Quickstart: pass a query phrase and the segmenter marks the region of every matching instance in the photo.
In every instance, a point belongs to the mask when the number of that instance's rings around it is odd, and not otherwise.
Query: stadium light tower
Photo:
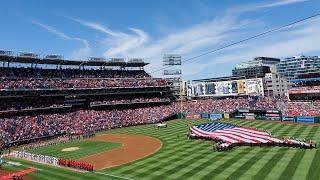
[[[163,75],[166,76],[170,77],[174,79],[179,79],[178,83],[178,87],[177,84],[177,82],[173,81],[173,85],[175,89],[179,88],[180,109],[180,115],[183,111],[183,85],[182,78],[181,61],[181,57],[180,55],[170,54],[165,54],[163,58],[163,64],[164,68]]]

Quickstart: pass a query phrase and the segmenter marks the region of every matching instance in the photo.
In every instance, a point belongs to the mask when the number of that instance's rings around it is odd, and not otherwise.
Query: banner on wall
[[[192,119],[193,117],[193,115],[186,115],[187,120],[188,119]]]
[[[227,119],[231,118],[230,117],[230,115],[228,114],[224,114],[224,118]]]
[[[222,118],[222,114],[212,113],[210,114],[209,115],[210,119],[214,120],[221,119]]]
[[[186,93],[188,97],[193,96],[193,90],[192,91],[193,87],[192,89],[192,85],[189,84],[187,87]]]
[[[315,118],[311,116],[310,117],[308,116],[298,116],[297,118],[296,116],[297,122],[302,123],[314,123],[314,120]]]
[[[205,93],[205,89],[204,84],[200,83],[201,84],[197,84],[195,90],[195,94],[196,96],[200,95],[204,95]]]
[[[238,85],[237,81],[232,81],[231,84],[231,93],[238,93]]]
[[[181,69],[173,69],[171,70],[164,70],[163,74],[166,75],[181,75],[182,73]]]
[[[216,90],[216,94],[221,95],[225,95],[230,94],[230,89],[229,85],[230,87],[230,82],[228,81],[225,81],[221,82],[215,82]]]
[[[255,114],[253,113],[244,113],[245,119],[252,120],[256,119],[255,118]]]
[[[200,119],[200,115],[198,113],[197,115],[193,115],[193,118],[196,119]]]
[[[202,95],[206,94],[205,93],[205,85],[203,84],[198,85],[200,86],[201,94]]]
[[[209,117],[208,113],[201,113],[201,118],[204,119],[208,119]]]
[[[247,79],[246,82],[246,86],[247,94],[252,95],[264,95],[263,89],[263,85],[262,80],[261,78],[257,78],[255,79]]]
[[[288,116],[283,116],[282,119],[284,121],[294,122],[294,117]]]
[[[245,92],[245,81],[243,80],[238,80],[237,83],[237,89],[239,90],[237,90],[239,94],[244,94]]]
[[[206,94],[215,94],[215,84],[213,83],[207,83],[206,82],[205,87]]]

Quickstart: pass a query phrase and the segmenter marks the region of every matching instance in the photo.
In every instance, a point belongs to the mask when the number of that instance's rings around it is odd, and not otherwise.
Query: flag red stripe
[[[218,132],[225,133],[223,132],[239,136],[243,138],[246,138],[252,140],[256,142],[259,142],[266,143],[270,141],[262,138],[260,138],[244,134],[236,132],[232,132],[231,129],[229,130],[224,131],[226,130],[218,130],[214,132]]]

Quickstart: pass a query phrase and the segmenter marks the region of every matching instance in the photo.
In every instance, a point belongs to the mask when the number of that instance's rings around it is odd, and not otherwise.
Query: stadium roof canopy
[[[244,76],[225,76],[227,77],[222,77],[212,78],[202,79],[194,80],[192,81],[199,82],[214,82],[223,81],[238,80],[246,79],[246,77]]]
[[[43,57],[45,58],[40,58],[37,54],[31,53],[21,53],[17,56],[14,56],[12,52],[10,51],[6,51],[0,50],[0,62],[16,63],[33,64],[59,65],[64,65],[85,66],[109,66],[130,67],[143,67],[149,64],[145,62],[141,59],[132,59],[126,62],[124,59],[120,58],[111,58],[110,60],[106,60],[102,58],[92,58],[89,60],[64,60],[62,56],[58,55],[50,55]]]

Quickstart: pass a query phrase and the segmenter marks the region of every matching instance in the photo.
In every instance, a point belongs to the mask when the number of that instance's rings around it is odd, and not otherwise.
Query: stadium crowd
[[[2,102],[0,105],[0,115],[2,112],[9,111],[26,110],[34,109],[39,108],[52,108],[63,107],[67,105],[62,103],[58,104],[54,104],[47,102],[49,103],[41,102],[37,102],[25,104],[19,103],[21,104],[14,103],[10,103]]]
[[[123,77],[130,78],[141,78],[150,77],[150,75],[143,70],[122,70],[100,69],[73,69],[69,68],[65,69],[51,69],[31,68],[27,68],[7,67],[0,67],[0,77],[6,77],[15,78],[19,77],[34,78],[41,78],[39,77],[46,78],[119,78]]]
[[[276,99],[272,97],[259,97],[255,103],[253,107],[259,109],[277,109],[277,99]]]
[[[208,112],[225,113],[229,113],[234,111],[239,108],[249,108],[249,103],[248,99],[243,98],[240,98],[236,99],[213,99],[195,100],[187,101],[185,104],[185,113],[188,114],[198,114],[204,112]]]
[[[240,108],[261,109],[277,109],[277,101],[275,98],[267,97],[260,97],[256,100],[255,100],[248,98],[218,99],[206,99],[192,100],[185,102],[185,110],[186,114],[198,114],[204,112],[226,113],[231,113]]]
[[[31,78],[16,78],[12,79],[6,78],[0,78],[0,89],[6,90],[27,89],[51,89],[80,88],[107,88],[130,87],[138,87],[161,86],[166,86],[167,84],[166,79],[141,78],[143,79],[122,78],[118,79],[119,78],[99,79],[55,79],[43,78],[39,79]]]
[[[155,102],[159,102],[170,101],[170,99],[168,98],[137,98],[133,99],[125,99],[117,100],[119,99],[114,100],[104,101],[96,101],[90,102],[90,105],[109,105],[122,104],[139,103],[144,103]]]
[[[62,134],[83,134],[87,132],[91,132],[121,127],[143,124],[159,122],[164,118],[176,113],[176,110],[169,105],[164,106],[151,107],[132,109],[99,111],[91,110],[83,110],[67,113],[32,116],[19,116],[11,118],[0,118],[1,123],[0,134],[0,149],[5,146],[13,142],[23,140]]]
[[[288,116],[319,116],[320,114],[320,102],[318,101],[313,102],[309,101],[289,101],[285,103],[285,115]]]

